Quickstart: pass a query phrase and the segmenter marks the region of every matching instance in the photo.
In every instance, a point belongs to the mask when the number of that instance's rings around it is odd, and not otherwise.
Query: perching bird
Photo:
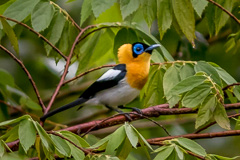
[[[45,121],[45,119],[57,113],[73,107],[79,105],[83,106],[88,105],[103,105],[112,110],[114,110],[120,113],[124,113],[116,108],[126,108],[122,106],[132,101],[139,95],[141,90],[147,81],[149,72],[150,64],[150,59],[152,50],[161,46],[158,44],[156,44],[149,46],[143,43],[138,42],[131,44],[125,44],[121,46],[118,50],[118,59],[120,64],[111,69],[106,72],[89,87],[77,100],[54,110],[41,117],[41,121]],[[136,108],[131,108],[136,111],[140,113],[140,110]],[[128,115],[124,115],[129,119],[130,119]]]

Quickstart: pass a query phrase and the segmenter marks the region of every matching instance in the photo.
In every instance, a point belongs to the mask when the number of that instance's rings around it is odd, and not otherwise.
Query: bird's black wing
[[[123,79],[125,76],[127,71],[126,70],[126,65],[124,64],[120,64],[118,65],[104,73],[101,77],[88,88],[80,97],[81,98],[89,99],[90,98],[94,96],[97,92],[113,87],[117,85],[119,81]]]

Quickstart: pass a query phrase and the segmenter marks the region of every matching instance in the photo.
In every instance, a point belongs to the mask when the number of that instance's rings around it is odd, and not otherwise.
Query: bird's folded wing
[[[120,64],[118,65],[104,73],[101,77],[90,86],[90,87],[79,97],[88,99],[94,96],[97,92],[113,87],[117,85],[119,81],[123,79],[125,76],[127,71],[126,70],[126,65],[124,64]]]

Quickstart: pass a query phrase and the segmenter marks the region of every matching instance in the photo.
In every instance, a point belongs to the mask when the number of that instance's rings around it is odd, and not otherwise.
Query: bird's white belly
[[[101,91],[95,95],[92,99],[89,100],[84,104],[89,105],[107,105],[112,107],[116,107],[122,105],[124,105],[130,102],[136,98],[140,93],[140,90],[133,88],[127,83],[125,78],[119,82],[118,85],[115,86],[111,88]]]

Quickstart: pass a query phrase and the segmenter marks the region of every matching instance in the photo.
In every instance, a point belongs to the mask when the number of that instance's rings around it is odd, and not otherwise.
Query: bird
[[[131,121],[130,116],[119,109],[131,109],[139,113],[141,113],[140,109],[132,107],[123,107],[132,101],[139,96],[141,90],[147,82],[150,68],[150,62],[151,56],[153,49],[160,47],[162,45],[158,44],[148,45],[144,43],[140,42],[136,42],[132,44],[128,43],[123,45],[119,47],[118,52],[118,58],[119,64],[112,68],[108,70],[99,78],[87,89],[85,90],[79,98],[72,102],[49,112],[41,117],[40,120],[44,122],[48,117],[55,115],[55,114],[79,105],[82,107],[92,105],[102,105],[121,114],[124,114],[127,119]]]

